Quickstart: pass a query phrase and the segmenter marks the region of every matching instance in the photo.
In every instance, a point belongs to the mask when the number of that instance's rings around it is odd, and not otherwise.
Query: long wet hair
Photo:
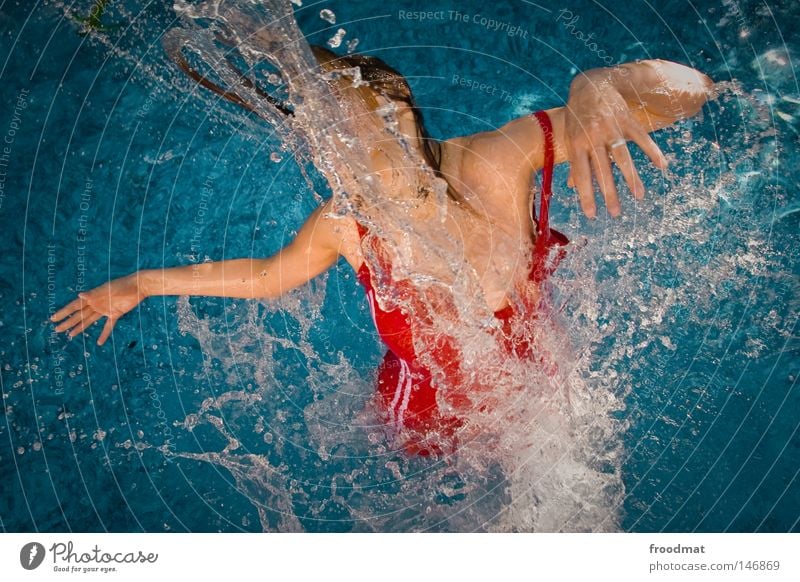
[[[340,56],[325,48],[317,45],[311,45],[311,50],[323,70],[327,72],[358,67],[361,74],[361,79],[365,84],[355,89],[371,109],[379,107],[375,95],[381,95],[395,102],[401,102],[409,107],[414,117],[418,137],[422,145],[422,152],[424,160],[438,178],[444,179],[447,184],[447,195],[453,200],[469,208],[462,197],[441,172],[441,149],[438,141],[432,138],[425,128],[423,114],[417,105],[410,87],[404,76],[377,57],[358,54],[344,55]],[[184,73],[205,88],[246,109],[257,113],[257,108],[235,92],[224,88],[194,70],[179,50],[168,50],[168,55]],[[223,64],[238,76],[243,85],[255,91],[284,115],[293,116],[291,107],[264,91],[229,61]]]

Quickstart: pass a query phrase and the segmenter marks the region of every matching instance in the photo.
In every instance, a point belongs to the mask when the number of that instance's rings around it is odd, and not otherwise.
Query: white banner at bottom
[[[255,577],[265,581],[290,579],[359,582],[400,582],[436,580],[538,580],[609,579],[623,581],[721,580],[800,581],[800,537],[796,534],[204,534],[0,534],[0,574],[3,580],[79,580],[138,581],[156,576],[160,579],[173,576],[234,582]]]

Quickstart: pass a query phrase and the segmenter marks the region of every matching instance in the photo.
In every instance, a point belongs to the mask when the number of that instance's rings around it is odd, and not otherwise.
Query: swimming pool
[[[521,458],[513,473],[493,465],[465,467],[406,457],[386,447],[363,414],[382,352],[362,291],[344,262],[316,283],[274,303],[195,298],[152,298],[117,324],[113,343],[96,347],[97,328],[71,342],[54,333],[46,317],[80,291],[137,269],[276,252],[317,202],[298,166],[262,121],[205,93],[194,92],[166,58],[158,37],[178,22],[169,2],[114,4],[101,16],[108,29],[84,37],[68,14],[89,14],[93,2],[3,7],[4,147],[0,215],[10,248],[0,268],[3,309],[0,375],[4,406],[0,423],[0,524],[4,531],[470,531],[474,530],[797,531],[800,527],[798,343],[798,125],[800,94],[793,65],[800,16],[789,6],[750,2],[669,3],[655,11],[581,1],[555,7],[526,2],[408,2],[399,7],[307,0],[294,9],[301,30],[318,45],[339,36],[341,50],[373,51],[408,76],[434,137],[476,132],[530,111],[563,103],[575,71],[651,56],[689,63],[720,81],[738,80],[702,116],[656,135],[674,165],[669,178],[643,169],[650,195],[640,208],[623,199],[623,220],[583,222],[557,170],[554,224],[574,239],[592,242],[572,257],[552,283],[570,333],[572,379],[582,385],[575,423],[566,428],[539,423],[525,433],[566,439],[569,446]],[[322,178],[310,176],[319,194],[327,195]]]

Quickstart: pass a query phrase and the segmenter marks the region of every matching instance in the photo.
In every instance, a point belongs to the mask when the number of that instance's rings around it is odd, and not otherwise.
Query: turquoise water
[[[69,14],[89,14],[92,2],[1,7],[4,173],[0,217],[9,247],[0,268],[1,325],[0,524],[4,531],[343,531],[524,529],[506,511],[520,481],[493,465],[452,470],[438,462],[405,458],[374,436],[362,411],[372,391],[373,372],[383,353],[361,289],[343,261],[327,277],[275,303],[198,298],[151,298],[117,324],[113,343],[96,347],[97,328],[71,342],[53,332],[47,316],[82,290],[136,269],[274,253],[318,203],[293,158],[261,120],[190,86],[165,57],[158,37],[179,22],[169,2],[115,4],[102,18],[108,30],[84,37]],[[307,1],[294,12],[308,41],[323,44],[341,28],[347,30],[339,51],[358,38],[357,50],[374,52],[408,76],[434,137],[473,133],[539,108],[562,104],[575,71],[640,58],[659,57],[691,64],[722,82],[738,81],[698,117],[655,136],[674,163],[666,180],[640,163],[650,196],[640,207],[623,195],[623,220],[586,225],[565,186],[565,168],[557,170],[554,225],[574,240],[590,240],[586,251],[576,253],[553,282],[576,353],[575,371],[586,391],[614,401],[603,407],[592,401],[576,430],[576,449],[598,453],[596,471],[614,476],[606,501],[618,517],[610,526],[574,511],[558,527],[566,530],[621,529],[631,531],[799,531],[800,523],[797,302],[798,276],[798,129],[800,94],[794,69],[799,15],[788,4],[670,2],[656,12],[583,2],[547,9],[530,3],[401,3],[397,6]],[[535,481],[540,471],[569,464],[560,459],[520,465],[518,474]],[[544,488],[540,506],[558,514],[559,496]],[[400,10],[442,12],[425,20],[400,14]],[[315,190],[327,197],[323,179],[311,174]],[[319,18],[322,8],[336,13],[336,25]],[[538,515],[532,524],[546,530],[553,523]],[[577,477],[563,488],[580,492],[583,481]]]

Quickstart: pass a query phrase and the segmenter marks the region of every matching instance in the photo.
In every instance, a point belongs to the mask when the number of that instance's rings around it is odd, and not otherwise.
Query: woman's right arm
[[[97,343],[101,345],[107,340],[117,320],[147,297],[158,295],[182,295],[215,296],[238,298],[275,298],[323,273],[337,261],[342,244],[340,230],[331,218],[326,215],[330,203],[326,203],[311,214],[291,243],[269,258],[261,259],[247,258],[204,263],[172,268],[143,270],[108,282],[90,291],[83,293],[52,316],[51,321],[60,322],[55,331],[68,331],[72,338],[103,317],[108,317]]]

